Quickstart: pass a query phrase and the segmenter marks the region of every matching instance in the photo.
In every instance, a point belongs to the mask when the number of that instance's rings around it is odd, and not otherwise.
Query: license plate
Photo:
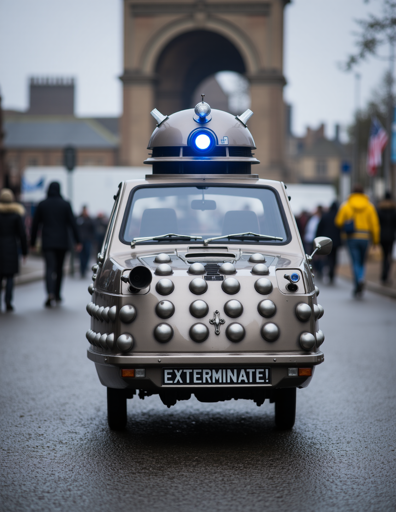
[[[257,384],[270,384],[270,368],[237,368],[197,369],[170,369],[168,368],[163,370],[163,385],[216,385],[220,384],[225,385],[237,385],[239,386]]]

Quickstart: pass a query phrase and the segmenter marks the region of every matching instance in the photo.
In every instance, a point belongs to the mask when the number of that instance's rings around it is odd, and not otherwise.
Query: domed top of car
[[[247,126],[247,121],[254,113],[249,109],[239,116],[234,116],[226,112],[211,108],[209,104],[205,102],[202,94],[202,101],[197,104],[195,108],[180,111],[168,116],[163,115],[155,108],[151,113],[158,123],[149,141],[148,149],[152,150],[152,154],[145,160],[145,164],[153,165],[153,174],[250,174],[252,164],[260,163],[253,155],[252,151],[255,147],[254,140]]]

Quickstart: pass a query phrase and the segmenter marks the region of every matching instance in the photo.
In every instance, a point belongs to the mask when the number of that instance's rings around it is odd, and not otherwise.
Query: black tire
[[[126,427],[127,421],[127,400],[125,390],[119,389],[107,388],[107,400],[108,422],[110,429],[115,430],[122,430]]]
[[[295,422],[296,404],[296,388],[285,388],[276,390],[275,401],[275,423],[277,428],[284,430],[293,428]]]

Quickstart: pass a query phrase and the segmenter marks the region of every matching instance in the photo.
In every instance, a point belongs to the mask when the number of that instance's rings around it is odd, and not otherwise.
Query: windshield
[[[252,187],[212,186],[180,186],[142,187],[134,190],[126,211],[120,237],[123,243],[130,243],[133,239],[141,237],[153,237],[170,233],[181,235],[197,235],[205,239],[230,234],[250,232],[279,238],[283,240],[254,239],[244,238],[242,243],[284,244],[288,238],[277,197],[273,189],[261,187]],[[216,240],[216,243],[241,243],[236,239]],[[167,240],[177,243],[186,242],[175,237]],[[161,240],[154,241],[149,239],[143,243],[161,243]]]

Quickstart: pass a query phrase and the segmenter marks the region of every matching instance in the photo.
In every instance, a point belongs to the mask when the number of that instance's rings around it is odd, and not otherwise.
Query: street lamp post
[[[63,159],[64,165],[68,173],[68,177],[67,181],[68,187],[68,195],[71,206],[73,211],[73,180],[72,176],[76,163],[76,152],[75,148],[71,146],[64,147],[63,155]],[[74,277],[74,259],[75,255],[74,246],[72,243],[70,254],[70,275]]]
[[[359,139],[359,117],[360,95],[360,81],[361,75],[357,73],[355,75],[355,118],[354,141],[353,166],[351,184],[352,186],[359,181],[360,176]]]

